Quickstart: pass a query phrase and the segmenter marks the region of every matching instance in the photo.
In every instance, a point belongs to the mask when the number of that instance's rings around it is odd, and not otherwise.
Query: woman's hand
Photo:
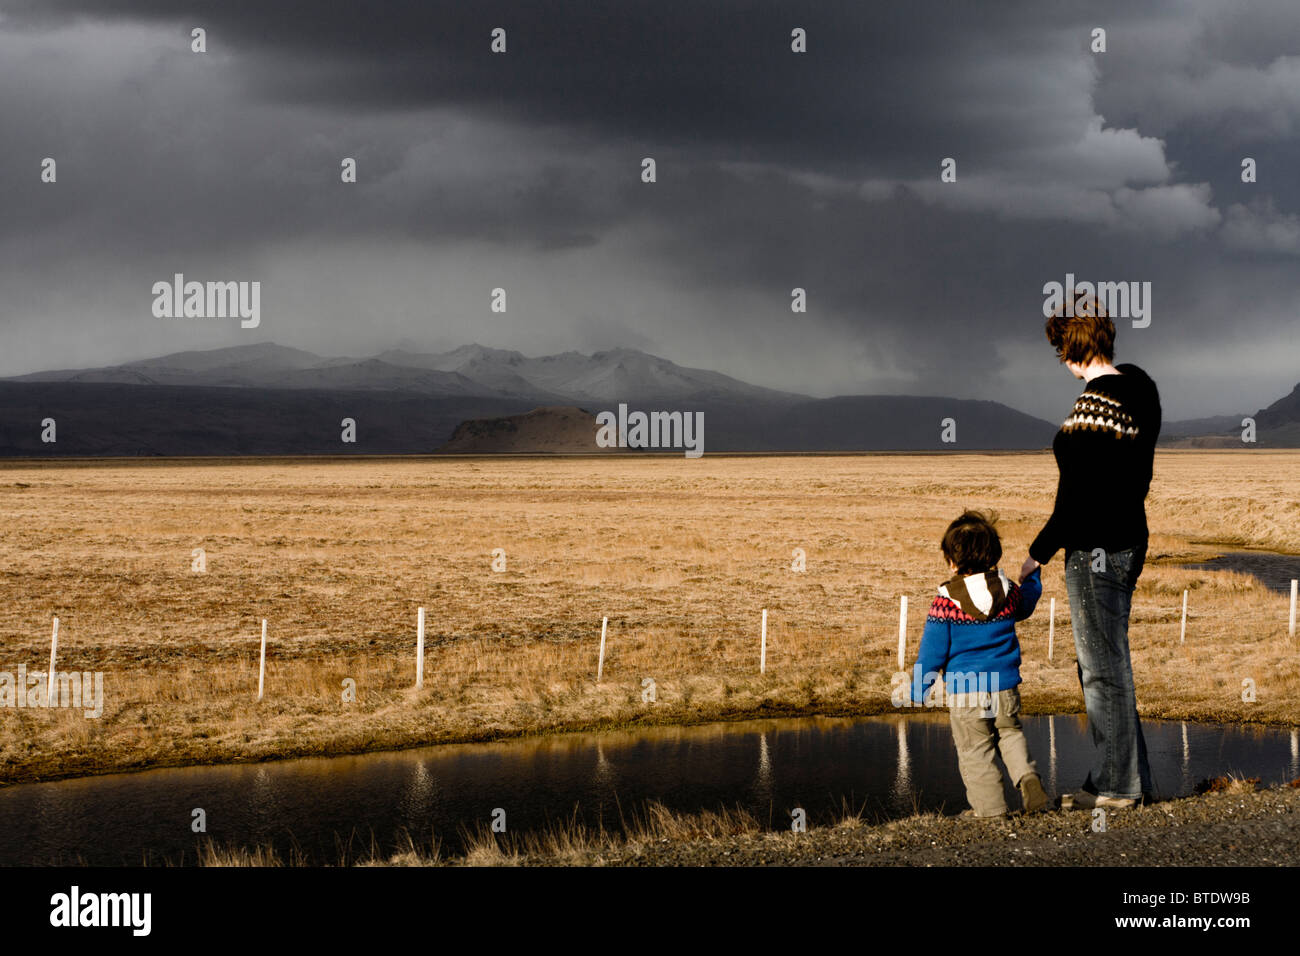
[[[1019,579],[1019,583],[1023,583],[1026,578],[1041,566],[1036,560],[1031,557],[1027,557],[1021,569]]]

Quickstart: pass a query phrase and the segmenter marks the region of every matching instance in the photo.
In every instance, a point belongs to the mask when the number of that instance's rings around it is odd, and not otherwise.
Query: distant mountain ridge
[[[393,349],[368,358],[330,357],[271,343],[180,353],[99,368],[54,370],[0,380],[0,457],[184,455],[407,454],[457,450],[475,454],[532,447],[561,452],[584,442],[588,415],[626,403],[631,409],[703,412],[705,452],[942,451],[1041,449],[1049,446],[1058,426],[996,402],[910,395],[853,395],[822,399],[757,386],[714,371],[691,368],[631,348],[530,357],[516,351],[469,345],[439,354]],[[1300,388],[1256,414],[1261,447],[1300,447]],[[1171,444],[1240,445],[1239,418],[1227,417],[1171,424],[1161,437]],[[57,420],[57,442],[42,441],[42,421]],[[355,421],[356,442],[341,442],[342,420]],[[947,420],[954,422],[955,442],[941,439]]]
[[[445,397],[470,396],[529,400],[537,404],[608,402],[622,400],[687,402],[756,401],[779,403],[806,400],[805,396],[753,385],[714,371],[685,367],[659,357],[631,349],[600,350],[589,356],[574,352],[531,358],[517,352],[469,344],[445,353],[422,353],[393,349],[368,358],[331,358],[269,342],[204,351],[189,351],[107,367],[45,371],[6,379],[17,382],[61,382],[288,389],[332,389],[398,391]]]
[[[1162,431],[1160,443],[1177,447],[1229,448],[1247,445],[1242,440],[1244,419],[1253,418],[1256,430],[1256,444],[1266,447],[1289,448],[1300,447],[1300,383],[1290,393],[1251,415],[1243,414],[1226,415],[1200,419],[1170,422]]]

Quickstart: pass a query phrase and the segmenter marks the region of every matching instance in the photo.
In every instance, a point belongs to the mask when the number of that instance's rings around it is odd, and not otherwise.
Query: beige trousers
[[[994,759],[1000,755],[1013,783],[1018,786],[1025,775],[1038,773],[1030,754],[1019,718],[1020,697],[1018,686],[989,695],[984,707],[969,699],[955,699],[950,709],[950,720],[961,775],[970,805],[978,816],[997,816],[1007,812],[1001,773]]]

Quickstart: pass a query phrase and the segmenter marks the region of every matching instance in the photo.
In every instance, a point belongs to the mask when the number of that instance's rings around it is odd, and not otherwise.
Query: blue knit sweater
[[[977,574],[955,577],[941,586],[928,613],[913,673],[911,696],[913,702],[920,703],[940,672],[945,674],[945,690],[950,694],[978,690],[1006,690],[1020,683],[1020,651],[1014,624],[1031,616],[1042,593],[1041,572],[1036,570],[1020,585],[1012,583],[1001,571],[995,569]]]

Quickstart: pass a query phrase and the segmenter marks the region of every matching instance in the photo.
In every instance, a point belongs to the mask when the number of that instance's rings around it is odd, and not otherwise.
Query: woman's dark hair
[[[957,568],[959,574],[975,574],[995,568],[1003,554],[1000,539],[995,527],[997,516],[995,512],[987,514],[975,511],[966,511],[949,525],[942,539],[941,548],[944,557]]]
[[[1068,294],[1071,306],[1061,305],[1046,322],[1046,335],[1062,362],[1074,362],[1085,366],[1099,358],[1107,362],[1112,361],[1114,354],[1115,326],[1096,297],[1071,290]]]

